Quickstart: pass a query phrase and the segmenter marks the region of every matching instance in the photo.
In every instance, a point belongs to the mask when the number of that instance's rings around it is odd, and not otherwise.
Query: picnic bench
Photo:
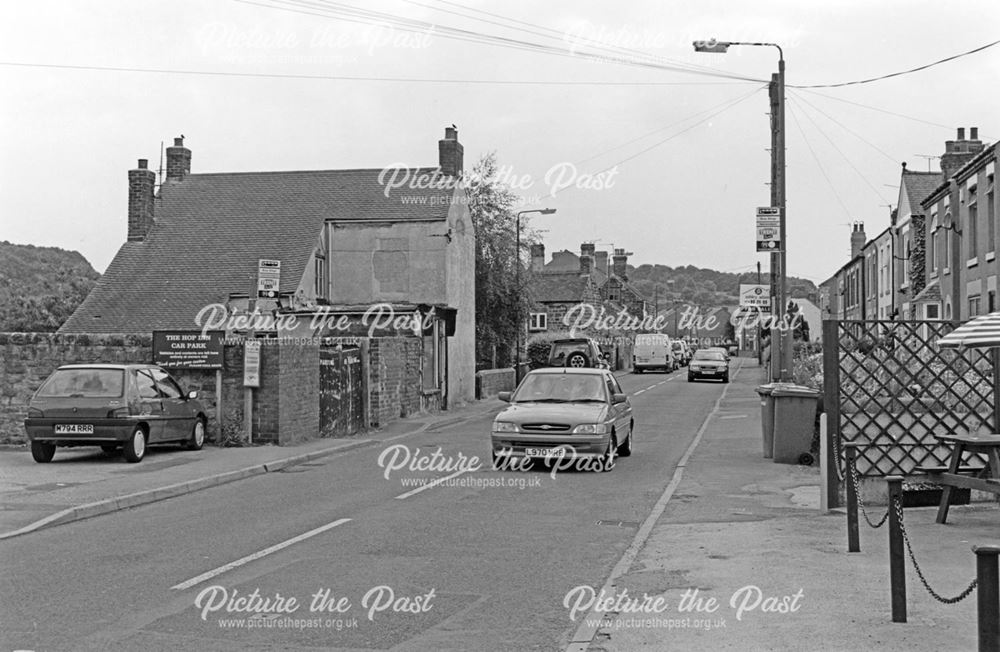
[[[973,435],[969,434],[934,434],[935,438],[951,447],[951,454],[947,466],[918,466],[918,470],[927,474],[929,480],[941,485],[943,489],[936,520],[937,523],[946,523],[953,488],[968,488],[1000,495],[1000,434]],[[985,467],[976,467],[962,464],[962,456],[966,453],[983,453],[987,455],[988,462]]]

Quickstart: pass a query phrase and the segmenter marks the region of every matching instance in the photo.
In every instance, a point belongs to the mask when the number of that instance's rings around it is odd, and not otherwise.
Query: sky
[[[593,241],[599,249],[625,248],[631,264],[693,265],[738,273],[768,265],[768,255],[755,252],[755,208],[769,205],[770,135],[766,82],[777,69],[777,49],[734,45],[726,54],[695,53],[692,40],[777,42],[786,60],[787,222],[788,274],[822,282],[849,259],[851,222],[862,221],[870,238],[889,227],[889,206],[897,205],[900,165],[937,171],[938,157],[958,127],[978,127],[980,139],[992,144],[1000,133],[1000,45],[910,74],[845,87],[800,88],[863,80],[922,66],[1000,40],[1000,2],[983,0],[946,4],[922,0],[803,2],[799,0],[676,2],[409,0],[175,0],[158,3],[35,0],[2,5],[0,20],[0,240],[78,250],[102,273],[126,238],[127,172],[142,157],[158,168],[161,147],[183,134],[192,154],[192,172],[381,168],[398,164],[434,166],[445,126],[457,125],[467,170],[490,151],[523,199],[523,209],[556,208],[556,214],[530,216],[549,253]]]

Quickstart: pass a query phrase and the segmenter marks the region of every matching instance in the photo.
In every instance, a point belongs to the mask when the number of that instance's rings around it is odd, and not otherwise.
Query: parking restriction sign
[[[756,214],[756,251],[761,252],[777,252],[782,250],[782,244],[780,234],[781,211],[780,207],[758,207]]]

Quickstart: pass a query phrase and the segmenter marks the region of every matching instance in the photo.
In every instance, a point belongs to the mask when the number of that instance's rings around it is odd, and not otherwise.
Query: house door
[[[320,349],[320,433],[322,437],[342,437],[351,435],[363,428],[363,390],[360,347],[337,347],[325,347]]]

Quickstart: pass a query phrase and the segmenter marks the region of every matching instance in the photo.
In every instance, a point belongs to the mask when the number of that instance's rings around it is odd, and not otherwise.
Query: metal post
[[[848,542],[848,552],[860,552],[858,509],[858,497],[852,477],[854,478],[856,457],[856,443],[852,442],[844,444],[847,461],[846,486],[847,508]]]
[[[1000,546],[994,545],[973,546],[972,550],[976,555],[977,577],[978,639],[978,651],[983,652],[1000,650],[1000,585],[1000,574],[998,574],[998,555],[1000,555]]]
[[[787,279],[786,254],[788,246],[787,238],[785,144],[785,63],[780,46],[777,81],[777,110],[776,177],[778,196],[778,207],[780,211],[780,230],[781,246],[778,252],[778,301],[781,311],[779,316],[783,321],[787,302]],[[781,381],[791,380],[792,352],[792,339],[790,329],[782,328],[779,332],[781,346],[780,367]]]
[[[901,504],[903,476],[893,475],[886,477],[889,491],[889,546],[890,568],[891,600],[892,622],[907,623],[906,602],[904,544],[896,505]]]
[[[521,347],[521,313],[519,304],[516,312],[517,316],[514,359],[515,371],[515,388],[519,385],[521,378],[520,351]],[[516,214],[516,234],[515,257],[516,282],[515,285],[519,300],[521,296],[520,271],[521,264],[520,247],[520,219],[523,211]]]

